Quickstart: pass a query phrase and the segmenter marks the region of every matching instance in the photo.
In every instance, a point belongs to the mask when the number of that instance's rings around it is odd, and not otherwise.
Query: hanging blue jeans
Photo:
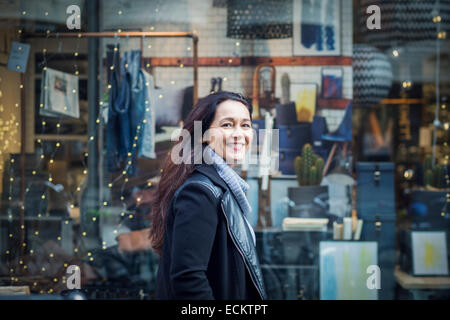
[[[129,73],[125,73],[120,86],[117,97],[113,104],[114,111],[118,114],[119,126],[119,155],[120,161],[125,161],[127,158],[129,152],[131,152],[131,131],[129,111],[130,109],[131,99],[130,90],[131,78]]]
[[[119,170],[124,161],[127,174],[132,175],[136,175],[136,161],[138,154],[150,158],[155,158],[154,149],[154,141],[148,139],[154,139],[154,133],[152,133],[152,123],[154,129],[154,119],[151,112],[145,112],[151,109],[149,93],[146,86],[147,83],[152,83],[151,76],[140,68],[141,60],[141,51],[137,50],[133,50],[124,53],[120,63],[120,70],[123,77],[119,86],[119,78],[116,72],[113,72],[112,77],[110,95],[110,104],[111,126],[108,121],[107,141],[108,149],[108,162],[112,164],[108,167],[115,171]],[[145,148],[142,149],[143,143],[142,138],[145,137]]]
[[[131,77],[126,71],[122,81],[119,85],[119,77],[116,67],[111,74],[111,87],[109,97],[108,124],[106,130],[107,158],[108,168],[110,172],[112,172],[120,170],[122,164],[127,158],[129,152],[131,152],[131,136],[129,112],[131,100]],[[124,59],[122,59],[122,66],[124,63]]]
[[[126,61],[127,65],[126,72],[130,75],[131,85],[131,103],[129,111],[130,123],[130,130],[132,148],[131,149],[131,164],[129,173],[132,175],[136,175],[136,167],[137,151],[141,141],[142,122],[145,111],[145,103],[140,82],[140,76],[141,54],[140,50],[126,51]]]
[[[151,103],[152,90],[154,87],[153,79],[151,75],[145,71],[146,70],[141,69],[139,75],[140,75],[139,80],[140,79],[139,83],[141,88],[139,101],[143,101],[142,106],[144,111],[142,119],[146,121],[142,121],[143,125],[142,126],[141,135],[139,138],[140,143],[139,145],[138,156],[149,158],[156,158],[155,147],[155,105]]]
[[[117,134],[119,127],[118,115],[115,111],[115,109],[113,106],[116,100],[118,93],[118,77],[116,69],[111,72],[109,82],[111,86],[109,93],[108,106],[108,117],[106,129],[106,154],[107,168],[109,172],[115,172],[120,170],[119,147],[119,135]]]

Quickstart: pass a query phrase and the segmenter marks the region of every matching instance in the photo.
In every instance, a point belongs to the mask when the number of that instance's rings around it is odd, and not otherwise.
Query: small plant
[[[443,188],[445,184],[444,183],[444,166],[442,165],[435,165],[433,169],[432,163],[432,159],[431,156],[427,155],[424,160],[423,168],[424,176],[423,175],[424,186],[428,188],[430,187],[439,188]]]
[[[321,184],[324,167],[324,160],[320,157],[315,154],[314,153],[310,144],[305,144],[302,150],[302,156],[297,156],[295,159],[295,171],[297,176],[297,180],[300,186],[306,186],[311,185],[316,186]]]

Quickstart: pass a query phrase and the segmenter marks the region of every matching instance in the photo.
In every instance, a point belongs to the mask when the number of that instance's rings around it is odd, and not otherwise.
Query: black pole
[[[99,75],[99,38],[93,37],[88,39],[88,157],[87,161],[88,169],[88,177],[87,185],[84,196],[84,210],[82,218],[83,223],[82,228],[86,235],[87,241],[86,245],[89,247],[98,245],[99,237],[98,219],[99,199],[98,145],[98,136],[96,120],[97,120],[99,111],[99,83],[98,79]],[[91,0],[84,2],[87,4],[88,32],[99,32],[99,0]]]

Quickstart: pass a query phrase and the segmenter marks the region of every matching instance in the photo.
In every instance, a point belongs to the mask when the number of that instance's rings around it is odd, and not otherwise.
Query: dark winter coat
[[[212,165],[202,164],[196,166],[194,171],[177,190],[172,199],[167,218],[162,254],[156,280],[156,299],[203,299],[234,300],[247,299],[254,300],[267,299],[261,271],[251,233],[240,208],[235,198],[225,182],[218,174]]]

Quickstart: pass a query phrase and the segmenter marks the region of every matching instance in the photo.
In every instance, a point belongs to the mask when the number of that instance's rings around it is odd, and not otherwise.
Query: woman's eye
[[[224,127],[228,128],[232,127],[232,124],[231,123],[225,123],[221,126]]]
[[[247,124],[243,124],[243,127],[248,128],[252,127],[249,125],[251,124],[245,123]]]

